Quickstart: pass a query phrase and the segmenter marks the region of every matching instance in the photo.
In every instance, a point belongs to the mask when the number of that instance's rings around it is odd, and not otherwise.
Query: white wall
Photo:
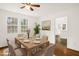
[[[47,20],[51,20],[51,24],[52,22],[51,27],[51,31],[41,31],[42,36],[44,34],[49,36],[49,38],[50,42],[55,43],[55,31],[54,33],[55,29],[55,25],[54,27],[55,23],[55,19],[58,18],[66,16],[68,17],[68,27],[67,40],[67,48],[72,48],[70,49],[78,50],[79,52],[79,25],[78,27],[79,23],[79,7],[75,8],[77,7],[73,8],[69,8],[71,9],[61,11],[56,13],[57,14],[52,14],[52,11],[51,14],[45,15],[43,18],[43,15],[40,19],[40,21]]]
[[[21,32],[16,33],[12,34],[7,34],[7,29],[6,25],[7,21],[6,23],[6,17],[9,16],[18,18],[18,20],[24,19],[22,18],[28,19],[28,28],[32,29],[31,30],[31,33],[29,33],[33,35],[33,29],[35,22],[39,21],[38,20],[38,17],[29,16],[25,15],[12,12],[4,10],[1,10],[0,8],[0,47],[5,46],[6,46],[6,38],[9,38],[10,40],[14,40],[14,39],[17,35],[17,34]]]
[[[40,33],[42,37],[44,35],[48,36],[48,40],[52,43],[55,43],[54,30],[54,21],[51,17],[47,16],[45,17],[40,17],[40,24],[42,29],[42,21],[49,20],[51,21],[51,27],[50,31],[44,30],[39,31],[42,33]]]

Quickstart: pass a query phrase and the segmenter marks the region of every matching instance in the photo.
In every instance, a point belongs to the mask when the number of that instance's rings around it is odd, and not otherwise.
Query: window
[[[26,19],[22,19],[21,22],[21,33],[26,33],[28,28],[28,20]]]
[[[17,31],[17,29],[18,25],[17,27],[18,23],[18,19],[13,17],[8,17],[7,20],[7,32],[10,33],[16,33]]]
[[[17,20],[19,19],[12,17],[7,17],[7,33],[26,33],[28,28],[28,20],[26,19],[21,19]],[[19,27],[19,25],[20,25],[20,26]]]

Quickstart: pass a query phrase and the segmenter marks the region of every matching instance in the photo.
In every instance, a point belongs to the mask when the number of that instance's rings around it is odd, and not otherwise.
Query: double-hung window
[[[18,19],[13,17],[8,17],[7,20],[7,32],[10,33],[17,33],[18,29],[17,31],[18,25]]]
[[[12,17],[7,17],[7,33],[26,33],[28,28],[28,20],[26,19],[20,19]],[[19,20],[21,21],[18,21]]]
[[[26,19],[22,19],[21,22],[21,33],[26,33],[28,28],[28,20]]]

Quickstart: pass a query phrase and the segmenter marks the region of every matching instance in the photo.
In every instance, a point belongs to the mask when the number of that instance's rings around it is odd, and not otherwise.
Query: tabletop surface
[[[17,37],[16,36],[16,40],[20,42],[22,45],[28,49],[35,48],[33,47],[39,46],[45,43],[48,43],[49,42],[48,39],[41,38],[41,39],[29,38],[30,39],[24,38],[25,39]]]

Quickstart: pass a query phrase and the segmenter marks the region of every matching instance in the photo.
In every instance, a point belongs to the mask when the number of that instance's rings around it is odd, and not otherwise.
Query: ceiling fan
[[[39,4],[35,4],[27,3],[22,3],[23,6],[19,8],[21,8],[21,9],[29,7],[30,10],[33,11],[34,11],[33,7],[40,7],[40,5]]]

